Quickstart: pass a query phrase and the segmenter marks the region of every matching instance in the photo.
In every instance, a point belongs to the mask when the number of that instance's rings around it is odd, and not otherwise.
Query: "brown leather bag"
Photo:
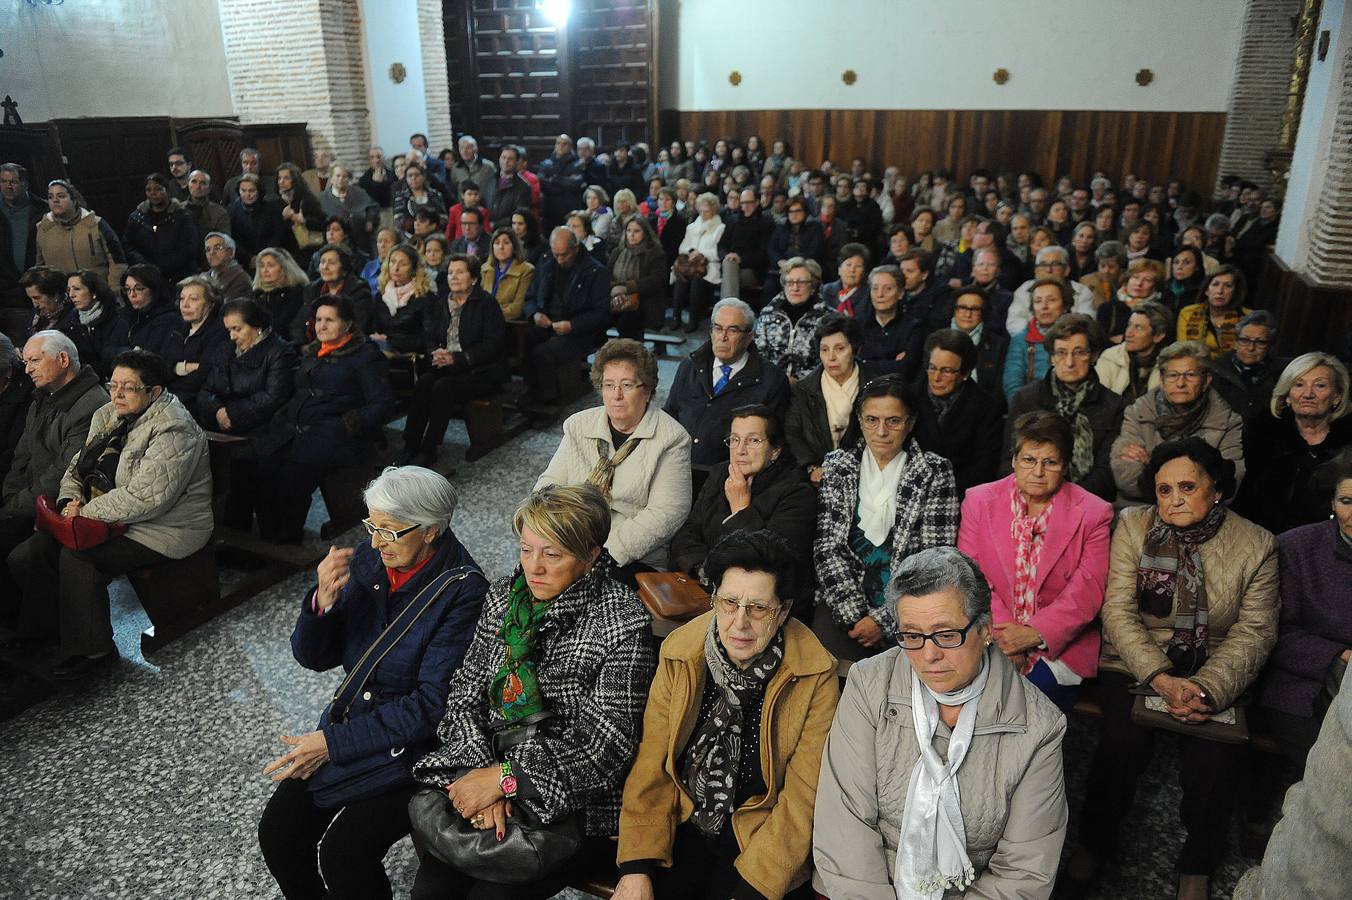
[[[640,296],[638,292],[629,292],[625,284],[616,284],[610,288],[610,308],[612,313],[616,314],[635,311],[639,309]]]
[[[710,595],[697,580],[678,572],[643,572],[636,575],[640,599],[654,618],[676,621],[687,621],[709,610],[711,601]]]
[[[675,270],[678,277],[688,280],[693,280],[703,278],[707,272],[708,260],[701,254],[693,254],[686,253],[678,256],[675,261]]]

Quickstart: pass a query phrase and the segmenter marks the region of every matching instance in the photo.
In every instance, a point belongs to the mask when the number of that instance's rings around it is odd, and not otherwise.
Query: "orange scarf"
[[[350,342],[355,335],[349,333],[339,340],[330,342],[326,341],[321,342],[321,346],[317,354],[318,357],[323,357],[341,348]]]

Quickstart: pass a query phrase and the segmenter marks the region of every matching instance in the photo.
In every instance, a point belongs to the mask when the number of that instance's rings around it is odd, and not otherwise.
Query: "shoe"
[[[1178,889],[1177,896],[1178,900],[1209,900],[1209,877],[1205,875],[1193,874],[1180,874],[1178,880]]]
[[[111,649],[100,655],[93,657],[78,655],[66,658],[52,668],[51,674],[54,679],[73,681],[85,678],[104,668],[115,667],[120,658],[116,649]]]

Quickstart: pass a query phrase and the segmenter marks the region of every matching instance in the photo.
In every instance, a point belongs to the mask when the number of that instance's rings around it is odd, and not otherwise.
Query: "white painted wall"
[[[1352,5],[1343,0],[1324,0],[1318,30],[1329,30],[1331,41],[1326,59],[1321,62],[1313,57],[1283,206],[1282,219],[1274,249],[1277,256],[1294,272],[1305,272],[1310,246],[1310,232],[1324,185],[1337,110],[1347,88],[1341,76],[1347,54],[1352,53]]]
[[[0,5],[0,95],[9,94],[19,103],[19,113],[27,123],[59,118],[141,116],[213,117],[233,115],[216,0],[72,0],[60,6],[30,5],[24,0],[4,0]]]
[[[407,148],[409,134],[429,132],[422,51],[418,41],[408,39],[420,31],[417,0],[361,0],[362,23],[372,141],[384,147],[389,158]],[[402,83],[396,84],[390,78],[390,66],[398,61],[406,68],[406,76]],[[444,80],[444,73],[434,73]]]
[[[677,72],[663,72],[676,86],[662,91],[662,107],[688,111],[738,109],[1080,109],[1162,111],[1225,111],[1245,11],[1242,0],[832,0],[669,0],[678,10],[675,23],[663,25],[664,59],[675,54]],[[1145,67],[1156,76],[1148,87],[1137,86],[1134,74]],[[1012,76],[1005,86],[995,85],[991,76],[1000,67]],[[859,81],[847,88],[840,77],[845,69],[855,69]],[[734,68],[742,74],[741,86],[733,87],[727,77]]]

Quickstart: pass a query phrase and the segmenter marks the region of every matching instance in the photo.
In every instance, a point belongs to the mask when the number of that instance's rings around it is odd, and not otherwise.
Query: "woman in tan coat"
[[[805,626],[788,616],[797,589],[795,555],[783,537],[768,531],[738,531],[724,539],[710,552],[705,571],[716,585],[712,610],[675,631],[663,644],[644,719],[643,740],[625,786],[620,822],[616,900],[650,900],[654,898],[811,897],[809,878],[813,812],[820,756],[839,698],[834,660]]]
[[[480,286],[497,300],[506,320],[521,319],[525,300],[530,291],[536,268],[525,260],[525,254],[519,238],[511,227],[500,227],[494,232],[490,244],[490,258],[484,262],[480,270]]]

